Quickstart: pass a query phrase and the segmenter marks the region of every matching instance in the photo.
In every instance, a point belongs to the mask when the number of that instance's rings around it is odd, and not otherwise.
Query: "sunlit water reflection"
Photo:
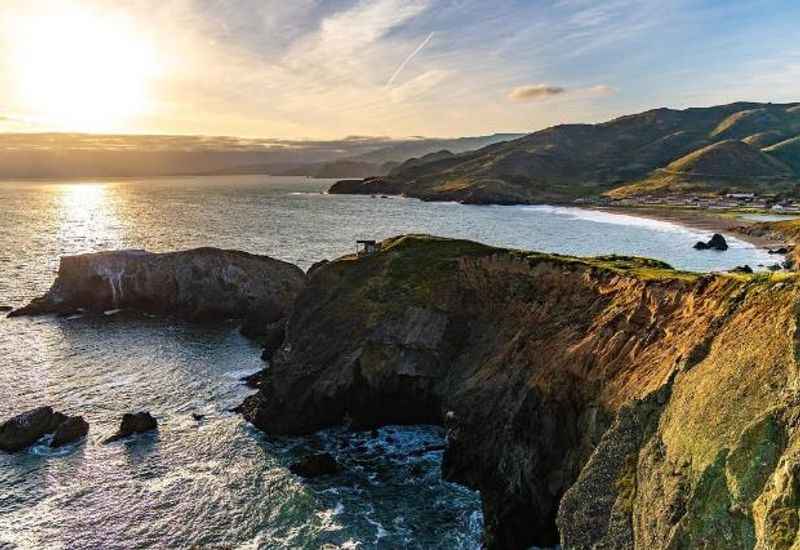
[[[70,414],[83,414],[92,425],[88,441],[53,453],[43,444],[18,455],[0,455],[0,548],[156,548],[221,545],[237,548],[321,547],[360,548],[477,548],[481,524],[477,495],[442,481],[438,474],[441,452],[408,459],[406,452],[443,440],[436,428],[386,428],[376,438],[334,430],[309,438],[269,441],[229,411],[249,393],[237,379],[262,367],[257,348],[238,335],[235,325],[212,327],[180,324],[123,313],[112,317],[0,319],[0,419],[44,403]],[[350,252],[356,238],[382,238],[405,232],[424,232],[475,239],[499,245],[575,254],[625,253],[658,257],[684,269],[707,270],[771,262],[772,258],[737,239],[725,254],[693,252],[691,245],[705,235],[670,224],[571,209],[544,207],[482,207],[320,194],[331,182],[291,178],[242,177],[238,178],[170,178],[135,181],[67,183],[0,183],[0,305],[20,306],[50,286],[61,255],[120,248],[145,248],[156,252],[210,245],[267,254],[308,267],[312,262]],[[286,465],[311,447],[335,451],[347,467],[344,475],[306,484],[287,473]],[[158,434],[107,446],[98,443],[113,431],[124,411],[150,409],[162,425]],[[207,415],[202,422],[194,421],[192,412]]]

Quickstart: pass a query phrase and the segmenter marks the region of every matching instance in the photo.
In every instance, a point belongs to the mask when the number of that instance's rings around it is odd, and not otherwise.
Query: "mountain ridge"
[[[722,142],[735,142],[743,145],[725,145],[725,153],[747,169],[741,174],[745,180],[752,175],[753,163],[762,167],[754,172],[760,180],[734,182],[734,187],[743,189],[768,188],[771,181],[800,180],[800,139],[800,114],[800,103],[781,104],[738,102],[714,107],[694,107],[681,110],[660,108],[623,116],[597,124],[565,124],[553,126],[518,139],[459,154],[455,158],[414,166],[412,171],[396,169],[380,181],[371,180],[362,186],[352,181],[331,187],[331,193],[398,193],[427,200],[452,200],[468,203],[491,203],[502,204],[556,202],[572,202],[577,199],[598,198],[618,188],[663,177],[662,171],[681,158]],[[716,176],[732,176],[721,172],[694,177],[692,188],[710,192],[722,191]],[[663,193],[683,194],[686,188],[669,181],[657,189]],[[703,166],[720,151],[711,148],[709,157],[701,157]],[[763,149],[746,141],[758,143],[759,139],[771,144]],[[652,185],[632,189],[634,195],[642,188],[652,193]],[[773,173],[765,173],[765,167],[771,165]],[[726,180],[724,187],[727,191],[732,185]]]

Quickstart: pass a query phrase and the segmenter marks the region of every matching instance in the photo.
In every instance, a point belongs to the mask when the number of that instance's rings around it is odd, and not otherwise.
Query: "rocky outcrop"
[[[707,250],[711,249],[715,250],[724,251],[728,249],[727,243],[723,235],[715,233],[708,242],[698,241],[693,247],[694,249],[701,250]]]
[[[266,324],[282,318],[287,314],[295,298],[305,283],[305,274],[298,268],[285,262],[241,252],[207,248],[179,252],[158,254],[132,250],[62,257],[56,281],[47,293],[11,315],[30,315],[72,312],[80,308],[96,312],[121,308],[127,308],[157,314],[175,315],[186,319],[202,321],[255,316],[258,322]]]
[[[332,194],[402,194],[402,186],[394,185],[385,178],[381,177],[370,177],[363,179],[350,179],[337,181],[330,187],[328,192]]]
[[[82,416],[68,418],[58,426],[53,435],[50,446],[54,448],[61,447],[79,440],[87,435],[89,430],[89,424]]]
[[[158,427],[156,419],[148,412],[139,412],[137,413],[128,413],[124,414],[118,432],[104,441],[105,444],[111,443],[130,436],[136,434],[157,430]]]
[[[73,442],[86,435],[88,431],[88,424],[80,417],[70,417],[55,411],[50,406],[43,406],[23,413],[0,424],[0,450],[11,453],[20,451],[32,445],[44,436],[50,434],[55,434],[50,446],[56,447]]]
[[[800,450],[797,343],[800,288],[792,276],[700,275],[677,272],[658,261],[616,257],[585,259],[498,249],[469,242],[408,235],[385,241],[379,253],[361,258],[344,257],[318,269],[299,298],[288,323],[285,343],[263,374],[259,391],[239,408],[252,424],[270,434],[302,434],[347,421],[362,429],[392,423],[431,422],[446,425],[448,436],[442,471],[446,478],[480,490],[484,510],[486,547],[518,549],[561,542],[565,548],[784,548],[783,542],[798,540],[797,470]]]

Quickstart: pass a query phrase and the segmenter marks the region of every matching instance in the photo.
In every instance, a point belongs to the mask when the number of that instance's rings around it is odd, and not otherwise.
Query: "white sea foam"
[[[544,205],[518,207],[533,212],[541,212],[598,223],[638,227],[642,227],[656,231],[688,233],[696,233],[691,229],[676,223],[625,214],[613,213],[597,210],[579,208]]]

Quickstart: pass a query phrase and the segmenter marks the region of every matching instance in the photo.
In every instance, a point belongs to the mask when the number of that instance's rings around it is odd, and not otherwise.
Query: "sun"
[[[13,43],[12,70],[19,97],[28,112],[43,125],[71,131],[124,131],[133,119],[148,112],[152,106],[152,85],[159,72],[158,52],[146,34],[138,30],[134,21],[123,16],[103,14],[73,6],[58,12],[26,17],[18,22]]]

